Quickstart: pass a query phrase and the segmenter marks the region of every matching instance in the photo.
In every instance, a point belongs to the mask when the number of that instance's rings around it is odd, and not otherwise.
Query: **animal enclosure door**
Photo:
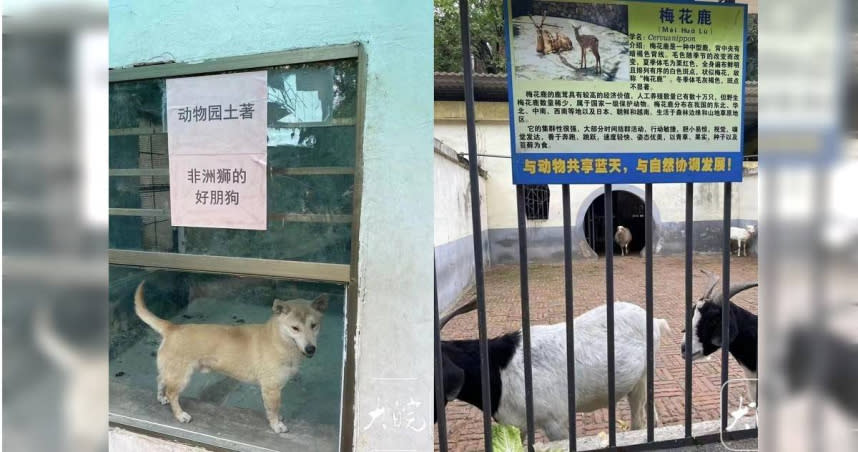
[[[633,193],[622,190],[613,191],[613,203],[612,222],[615,232],[617,226],[623,225],[632,233],[632,240],[629,246],[629,253],[636,253],[641,251],[645,244],[645,204],[643,200]],[[604,195],[600,195],[592,201],[586,212],[584,222],[584,230],[588,245],[599,255],[605,255],[605,226]],[[619,253],[621,248],[614,242],[614,253]],[[613,234],[608,240],[614,241]]]

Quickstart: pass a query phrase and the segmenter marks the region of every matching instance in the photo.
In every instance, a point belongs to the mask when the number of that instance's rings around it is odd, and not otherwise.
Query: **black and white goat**
[[[707,291],[695,302],[692,320],[691,349],[691,358],[695,360],[709,355],[722,348],[722,311],[725,299],[720,290],[714,292],[720,278],[707,271],[701,270],[709,277],[710,285]],[[758,316],[732,302],[728,302],[729,311],[728,342],[728,350],[740,365],[748,379],[749,399],[757,402],[757,356]],[[742,291],[758,286],[757,282],[730,285],[728,300]],[[684,341],[680,348],[684,359],[687,345]]]
[[[534,413],[534,427],[543,430],[550,441],[569,438],[568,421],[566,323],[531,326],[531,348]],[[615,388],[616,400],[627,396],[631,409],[631,429],[640,429],[645,426],[646,386],[646,311],[631,303],[615,302],[614,307],[615,347]],[[608,406],[607,337],[606,305],[602,305],[574,319],[575,359],[575,412],[589,412]],[[523,354],[520,331],[493,338],[488,341],[492,415],[497,422],[518,427],[524,433],[526,429],[526,411]],[[475,340],[442,341],[442,359],[445,400],[458,399],[482,409],[479,342]],[[653,341],[656,348],[659,344],[661,336],[670,330],[665,319],[654,319]],[[454,316],[471,309],[460,309],[442,318],[441,327]]]

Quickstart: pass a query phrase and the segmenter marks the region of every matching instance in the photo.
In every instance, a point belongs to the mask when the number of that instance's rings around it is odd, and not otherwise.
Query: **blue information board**
[[[706,3],[689,1],[587,0],[542,2],[505,0],[504,8],[513,180],[514,184],[578,184],[742,181],[747,18],[747,5]]]

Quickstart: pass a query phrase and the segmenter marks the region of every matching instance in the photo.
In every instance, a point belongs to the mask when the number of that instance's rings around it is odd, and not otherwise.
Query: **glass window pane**
[[[350,265],[351,239],[351,225],[345,218],[333,217],[330,221],[343,221],[343,223],[325,223],[325,217],[315,222],[288,222],[269,219],[268,231],[237,230],[210,228],[180,228],[170,226],[169,217],[110,215],[109,220],[109,247],[114,249],[179,253],[314,262]]]
[[[270,126],[276,126],[280,124],[314,122],[327,122],[334,118],[353,118],[356,114],[357,80],[356,62],[352,59],[328,63],[319,63],[285,66],[272,69],[268,71],[269,98],[268,121]]]
[[[277,450],[335,450],[338,443],[343,354],[345,286],[333,284],[300,282],[271,278],[257,278],[110,266],[110,408],[112,413],[162,424],[173,435],[188,437],[188,433],[204,434]],[[168,406],[161,405],[156,398],[157,355],[161,341],[160,335],[140,320],[134,312],[133,295],[138,284],[145,279],[144,297],[147,308],[157,316],[177,324],[215,324],[247,327],[269,321],[273,315],[272,308],[275,298],[306,304],[323,294],[328,295],[328,305],[323,314],[316,342],[316,352],[312,358],[301,358],[298,372],[283,386],[280,412],[290,431],[286,436],[273,434],[266,419],[259,387],[227,377],[217,372],[195,373],[179,399],[183,409],[193,417],[192,423],[182,424],[175,420]],[[294,347],[295,340],[288,338],[283,340],[287,347]]]
[[[268,135],[269,144],[268,151],[268,160],[270,168],[315,167],[342,167],[353,168],[355,163],[355,135],[354,126],[342,127],[268,128]]]
[[[186,228],[185,237],[185,252],[192,254],[219,255],[230,256],[346,264],[350,264],[351,224],[301,223],[276,222],[269,220],[269,230],[265,232],[255,231],[200,228]]]
[[[167,136],[164,132],[165,84],[164,79],[115,83],[111,84],[111,105],[110,169],[123,171],[110,177],[109,206],[113,209],[153,209],[157,210],[112,212],[110,219],[110,248],[123,249],[308,261],[346,264],[350,262],[356,140],[354,120],[357,109],[357,67],[355,59],[330,62],[283,66],[269,69],[268,136],[268,230],[259,231],[172,227],[169,220],[170,206]],[[134,169],[150,170],[142,176],[128,172]]]
[[[161,79],[115,83],[109,85],[109,129],[153,128],[163,129],[165,110],[165,81]]]

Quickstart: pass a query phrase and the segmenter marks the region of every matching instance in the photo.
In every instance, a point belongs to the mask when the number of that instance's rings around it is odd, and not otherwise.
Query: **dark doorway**
[[[613,231],[609,239],[614,246],[614,255],[620,255],[620,248],[612,239],[617,226],[622,225],[629,229],[632,235],[632,240],[629,246],[629,255],[637,253],[644,248],[645,226],[645,204],[641,198],[627,191],[613,191]],[[598,255],[605,255],[605,224],[604,193],[591,202],[586,212],[584,220],[584,232],[587,242]]]

